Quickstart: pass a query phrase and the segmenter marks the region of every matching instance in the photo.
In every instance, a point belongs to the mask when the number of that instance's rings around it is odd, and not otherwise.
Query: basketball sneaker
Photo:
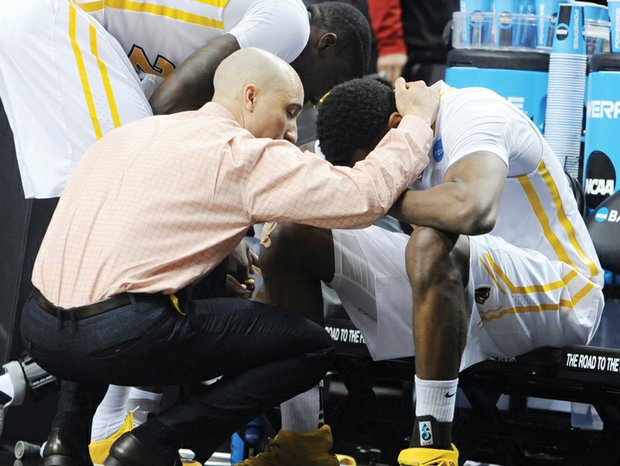
[[[254,457],[249,458],[238,464],[238,466],[339,466],[340,462],[336,456],[330,452],[333,446],[333,441],[329,425],[325,425],[314,431],[306,433],[297,433],[281,430],[270,443],[266,446],[265,450]]]

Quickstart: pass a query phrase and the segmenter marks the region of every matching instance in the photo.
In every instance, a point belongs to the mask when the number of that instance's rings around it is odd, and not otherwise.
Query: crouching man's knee
[[[418,227],[413,231],[406,248],[406,266],[409,279],[414,289],[425,290],[437,283],[447,285],[457,285],[463,287],[467,286],[469,266],[469,240],[467,236],[446,232],[430,227]]]

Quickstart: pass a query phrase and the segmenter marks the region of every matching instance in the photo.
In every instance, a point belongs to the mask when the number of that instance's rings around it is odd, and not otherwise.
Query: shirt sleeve
[[[335,166],[310,153],[303,153],[284,141],[273,141],[266,144],[248,176],[247,187],[244,202],[254,222],[287,221],[306,224],[324,228],[350,228],[367,226],[386,213],[396,199],[414,178],[418,176],[428,163],[428,153],[432,139],[432,130],[420,118],[406,115],[397,128],[390,131],[364,161],[359,162],[352,168]]]
[[[482,91],[458,95],[446,94],[446,99],[455,99],[449,103],[441,104],[446,111],[440,111],[437,124],[440,130],[443,149],[448,159],[448,167],[453,165],[462,158],[475,152],[484,151],[493,153],[499,157],[508,165],[509,155],[508,133],[510,120],[514,117],[513,113],[499,98],[488,92]]]
[[[296,59],[305,47],[309,39],[310,29],[309,19],[307,10],[301,1],[293,0],[258,0],[252,2],[240,21],[227,32],[235,36],[241,48],[248,47],[256,47],[270,52],[289,63]]]
[[[404,41],[403,34],[402,11],[400,5],[400,0],[368,0],[369,14],[377,45],[377,51],[379,56],[396,53],[407,54],[407,49]]]

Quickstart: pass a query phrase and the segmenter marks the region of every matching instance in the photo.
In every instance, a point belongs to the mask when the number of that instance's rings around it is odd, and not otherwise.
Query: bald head
[[[303,90],[299,76],[289,64],[272,54],[257,48],[250,47],[241,49],[233,53],[221,62],[214,75],[214,87],[215,91],[213,101],[236,99],[246,85],[253,84],[263,91],[267,92],[280,88],[289,88],[293,92]]]
[[[284,61],[269,52],[255,48],[244,48],[235,52],[222,61],[215,72],[213,101],[226,107],[235,117],[241,126],[247,129],[256,137],[270,137],[274,139],[296,139],[296,118],[302,107],[304,98],[302,82],[294,69]],[[278,122],[273,120],[279,117],[285,117],[289,122]],[[273,131],[267,131],[268,124],[273,127]]]

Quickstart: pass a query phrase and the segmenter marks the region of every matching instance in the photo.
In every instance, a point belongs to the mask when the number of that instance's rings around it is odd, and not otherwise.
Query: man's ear
[[[256,86],[253,84],[249,84],[244,87],[243,92],[243,104],[244,108],[250,112],[253,112],[256,102],[258,92]]]
[[[393,128],[397,128],[401,121],[402,120],[402,116],[397,112],[393,112],[390,116],[388,120],[388,130]]]
[[[335,33],[329,32],[322,35],[319,40],[317,48],[320,51],[324,50],[334,45],[337,41],[337,37]]]

